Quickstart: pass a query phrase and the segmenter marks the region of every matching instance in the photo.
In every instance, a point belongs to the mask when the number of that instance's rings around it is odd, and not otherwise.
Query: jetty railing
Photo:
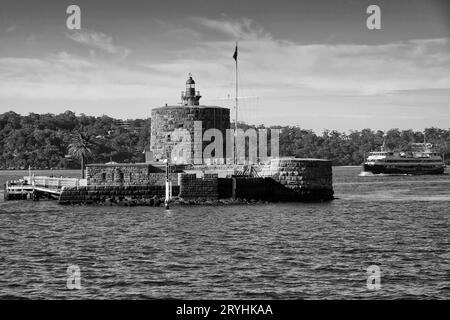
[[[44,197],[52,199],[58,199],[63,189],[73,187],[82,187],[87,186],[87,179],[46,177],[47,176],[35,176],[29,175],[22,178],[24,179],[7,181],[4,186],[4,201],[13,200],[21,200],[28,199],[39,200],[39,198]]]
[[[78,187],[87,186],[87,179],[69,178],[59,177],[61,178],[53,177],[39,176],[35,176],[30,178],[29,176],[24,176],[25,183],[36,186],[41,186],[49,188],[54,188],[59,189],[63,187]]]

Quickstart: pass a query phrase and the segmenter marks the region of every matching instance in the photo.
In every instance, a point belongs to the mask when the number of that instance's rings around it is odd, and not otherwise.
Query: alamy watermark
[[[66,14],[70,15],[66,19],[66,25],[69,30],[81,30],[81,10],[80,6],[76,5],[69,5],[66,10]],[[366,19],[366,27],[370,30],[381,30],[381,8],[377,5],[369,5],[366,10],[366,13],[371,15]]]
[[[372,265],[367,268],[367,289],[372,290],[380,290],[381,288],[381,270],[379,266],[375,265]]]
[[[212,128],[203,131],[202,125],[202,121],[194,121],[194,130],[191,132],[184,128],[178,128],[171,132],[166,134],[163,150],[159,150],[159,154],[161,159],[169,156],[171,163],[182,164],[190,163],[197,164],[230,164],[234,163],[241,164],[257,164],[265,161],[270,158],[275,158],[279,157],[279,143],[280,129],[258,129],[250,128],[244,131],[243,129],[226,129],[224,134],[220,129]],[[270,147],[270,156],[269,153],[269,145]]]
[[[380,30],[381,28],[381,10],[379,6],[377,5],[371,5],[367,7],[366,12],[366,13],[371,15],[366,19],[366,25],[369,30]]]
[[[81,28],[81,8],[77,5],[71,5],[67,7],[66,12],[66,13],[70,15],[68,16],[66,21],[66,25],[69,30],[80,30]]]
[[[75,265],[69,265],[67,269],[67,280],[66,285],[69,290],[80,290],[81,288],[81,271],[79,266]]]

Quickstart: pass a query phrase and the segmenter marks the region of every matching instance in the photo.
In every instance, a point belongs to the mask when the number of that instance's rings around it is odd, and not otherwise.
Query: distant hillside
[[[55,168],[79,168],[78,161],[67,156],[67,147],[70,143],[71,135],[77,131],[82,132],[94,140],[94,157],[89,162],[107,162],[111,160],[118,162],[142,162],[144,158],[143,149],[149,145],[150,135],[150,119],[146,120],[139,119],[126,121],[118,120],[107,116],[97,117],[82,115],[76,116],[71,110],[58,115],[50,114],[38,114],[32,113],[26,116],[22,116],[11,111],[0,115],[0,168],[26,168],[30,166],[36,169]]]
[[[67,147],[70,142],[71,134],[79,131],[90,137],[94,143],[94,157],[88,161],[102,163],[112,160],[118,162],[140,162],[144,161],[143,149],[148,148],[150,140],[150,119],[139,119],[123,121],[106,116],[98,117],[82,115],[77,116],[71,110],[58,115],[50,114],[38,114],[32,113],[24,117],[11,111],[0,115],[0,169],[25,168],[30,166],[34,169],[59,168],[79,168],[78,161],[67,156]],[[280,140],[280,156],[287,156],[326,158],[332,160],[334,165],[358,165],[362,163],[365,152],[377,149],[382,145],[384,132],[367,129],[345,133],[326,130],[319,136],[312,131],[291,126],[273,126],[281,129]],[[403,130],[393,129],[386,132],[387,136],[386,141],[388,148],[403,148],[411,142],[422,142],[424,138],[423,133],[410,130]],[[433,143],[450,161],[450,129],[428,128],[426,132],[427,142]],[[241,128],[264,128],[264,126],[252,126],[241,123]]]

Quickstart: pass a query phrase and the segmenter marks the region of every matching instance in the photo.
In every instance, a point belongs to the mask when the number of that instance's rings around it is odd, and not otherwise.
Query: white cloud
[[[255,24],[253,20],[247,18],[233,19],[225,16],[221,19],[217,20],[203,17],[191,17],[191,20],[198,24],[202,26],[219,32],[235,40],[250,40],[271,39],[270,34],[266,33],[262,27]]]
[[[67,33],[66,36],[74,41],[84,45],[90,48],[97,49],[101,50],[110,54],[118,57],[121,59],[125,59],[129,55],[131,51],[129,49],[116,45],[112,37],[100,32],[98,32],[87,30],[80,31],[75,31],[72,33]]]
[[[192,71],[200,86],[208,85],[210,96],[223,96],[230,92],[234,78],[234,61],[232,57],[234,50],[234,40],[239,39],[239,73],[241,90],[247,90],[249,95],[267,96],[340,95],[377,95],[399,90],[450,89],[450,39],[421,39],[374,45],[348,44],[308,44],[276,39],[249,19],[223,19],[214,20],[206,18],[194,17],[196,32],[203,35],[203,41],[197,41],[192,45],[178,48],[176,58],[152,63],[144,63],[151,71],[171,76],[175,79]]]
[[[103,107],[113,102],[123,101],[125,115],[129,103],[138,100],[149,108],[169,103],[177,103],[188,72],[192,72],[205,103],[216,103],[215,98],[222,98],[234,93],[234,40],[239,38],[239,66],[240,96],[259,96],[258,111],[252,115],[275,119],[278,115],[283,116],[283,108],[290,108],[290,114],[306,114],[312,102],[316,110],[325,104],[329,109],[338,105],[343,108],[353,101],[356,109],[367,104],[363,101],[370,101],[372,107],[376,108],[378,102],[385,106],[411,106],[419,103],[408,95],[396,93],[422,90],[427,93],[419,102],[429,101],[439,109],[450,90],[450,39],[421,39],[376,45],[336,44],[308,44],[278,40],[248,19],[233,20],[224,18],[216,20],[192,17],[196,29],[190,32],[188,26],[179,32],[195,40],[190,46],[188,40],[158,61],[152,58],[150,46],[148,52],[140,52],[141,57],[148,54],[149,59],[134,62],[130,59],[117,63],[112,59],[103,59],[102,52],[115,57],[126,57],[131,51],[115,44],[113,38],[101,33],[83,31],[67,35],[73,40],[88,47],[85,58],[68,52],[61,52],[38,59],[14,58],[0,58],[0,99],[27,99],[31,101],[78,101],[84,105],[86,101],[104,102]],[[167,41],[181,38],[178,32],[166,31]],[[395,99],[379,99],[393,92]],[[434,99],[436,90],[445,90],[440,96]],[[361,101],[350,100],[346,97],[364,97]],[[342,114],[351,115],[352,110],[347,110]],[[362,117],[359,112],[353,118]],[[331,111],[323,114],[332,116]],[[226,100],[218,103],[226,104]]]
[[[7,33],[9,33],[14,31],[18,28],[17,27],[15,24],[10,26],[4,31]]]
[[[88,58],[72,55],[64,51],[49,55],[44,59],[32,58],[0,58],[0,98],[13,99],[27,99],[32,101],[47,100],[107,101],[129,99],[146,99],[150,101],[159,96],[169,97],[175,93],[170,91],[170,86],[173,82],[172,78],[145,70],[127,67],[123,65],[94,58]]]

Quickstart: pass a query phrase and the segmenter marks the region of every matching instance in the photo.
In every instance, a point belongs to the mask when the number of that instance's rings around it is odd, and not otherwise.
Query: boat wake
[[[375,174],[371,172],[365,171],[363,171],[358,174],[359,177],[375,177],[392,176],[412,176],[412,174],[387,174],[385,173]]]

